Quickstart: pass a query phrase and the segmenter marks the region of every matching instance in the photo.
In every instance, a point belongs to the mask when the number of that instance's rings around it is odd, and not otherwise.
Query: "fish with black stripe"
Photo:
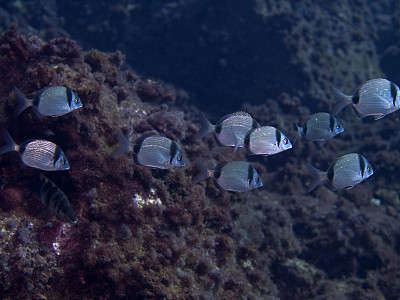
[[[326,143],[326,141],[343,132],[344,128],[343,126],[337,118],[330,114],[325,112],[321,112],[310,115],[306,121],[303,126],[296,124],[298,133],[297,132],[296,141],[298,138],[302,138],[307,141],[315,141],[321,146]]]
[[[55,86],[40,90],[32,99],[26,98],[18,88],[14,87],[13,88],[14,93],[17,100],[17,105],[14,111],[14,118],[16,117],[26,109],[31,106],[32,106],[35,113],[38,117],[42,117],[47,116],[55,117],[64,115],[72,111],[82,107],[83,105],[79,97],[69,88],[61,86]]]
[[[23,142],[19,145],[15,143],[15,142],[7,130],[3,129],[3,138],[6,144],[0,147],[0,155],[8,152],[15,151],[19,153],[22,162],[27,166],[46,171],[52,171],[69,170],[70,166],[66,156],[60,147],[50,141],[37,139],[30,139]]]
[[[192,182],[196,184],[203,180],[207,178],[212,177],[217,187],[224,190],[235,192],[244,192],[261,187],[262,187],[263,183],[261,178],[256,170],[250,163],[242,161],[235,161],[229,163],[223,164],[218,167],[214,170],[208,169],[202,162],[197,162],[198,167],[200,168],[200,172],[193,178]]]
[[[350,189],[361,182],[373,175],[374,172],[372,167],[365,157],[357,153],[350,153],[340,157],[330,166],[326,172],[324,172],[316,168],[309,164],[307,166],[313,178],[307,192],[310,192],[320,184],[327,181],[334,190],[343,189]]]
[[[275,154],[292,148],[292,145],[290,141],[281,131],[274,127],[270,126],[261,126],[250,131],[246,136],[244,142],[245,147],[249,154],[256,155],[264,155],[266,156]]]
[[[197,140],[212,132],[214,134],[215,138],[220,145],[225,146],[233,147],[235,152],[239,148],[244,147],[244,140],[247,133],[251,130],[260,126],[258,122],[254,119],[253,119],[249,113],[240,111],[222,117],[215,125],[210,122],[202,112],[201,117],[201,128],[195,137]]]
[[[333,88],[333,92],[338,101],[334,108],[333,114],[335,115],[341,111],[346,105],[352,105],[354,111],[359,118],[363,118],[371,115],[376,120],[378,120],[389,114],[394,112],[400,109],[400,94],[399,87],[392,82],[386,79],[379,78],[370,80],[363,83],[356,88],[352,95],[347,95],[335,88]]]
[[[132,148],[134,155],[134,159],[136,164],[158,169],[168,169],[172,167],[182,167],[186,165],[184,157],[177,143],[166,137],[158,136],[145,136],[138,139],[133,143],[129,142],[120,130],[117,133],[117,138],[119,142],[119,147],[112,152],[111,156],[116,157],[127,152]]]
[[[35,176],[34,180],[33,185],[37,192],[38,197],[43,205],[49,212],[57,217],[61,221],[75,225],[77,224],[77,218],[68,198],[60,188],[53,182],[48,178],[41,173],[40,173]]]

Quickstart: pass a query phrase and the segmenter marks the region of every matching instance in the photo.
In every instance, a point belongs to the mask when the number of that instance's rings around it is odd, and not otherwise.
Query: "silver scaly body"
[[[292,145],[289,139],[279,130],[274,127],[270,126],[263,126],[254,129],[249,132],[245,137],[244,144],[249,154],[258,155],[272,155],[292,148]]]
[[[298,133],[297,137],[300,137],[307,141],[315,141],[321,146],[328,140],[339,134],[345,130],[342,125],[338,119],[332,115],[324,112],[321,112],[310,115],[303,126],[297,125]]]
[[[366,81],[358,86],[352,95],[346,95],[336,89],[333,90],[335,96],[338,100],[334,110],[335,115],[344,107],[351,104],[358,117],[363,118],[368,116],[372,116],[376,120],[383,118],[383,117],[400,109],[400,91],[398,86],[392,82],[386,79],[379,78]]]

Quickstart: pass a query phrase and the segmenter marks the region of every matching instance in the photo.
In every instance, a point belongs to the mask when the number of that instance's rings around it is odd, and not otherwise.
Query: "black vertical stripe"
[[[147,137],[142,137],[138,139],[137,139],[134,144],[133,146],[133,150],[135,154],[139,153],[140,150],[144,141]]]
[[[253,166],[249,164],[248,171],[248,180],[249,184],[250,184],[253,178],[254,174],[254,170]]]
[[[60,147],[56,146],[55,151],[53,158],[53,165],[55,165],[55,164],[59,159],[61,155],[62,151]]]
[[[278,147],[280,146],[281,138],[281,132],[277,129],[275,129],[276,140],[277,142]]]
[[[362,156],[358,154],[359,162],[359,164],[361,172],[361,176],[363,177],[365,170],[366,166],[365,161]]]
[[[171,142],[170,149],[170,163],[172,164],[173,159],[175,156],[178,150],[178,146],[177,146],[176,142]]]
[[[71,89],[67,88],[66,89],[66,94],[69,107],[71,107],[73,98],[73,93]]]
[[[34,140],[29,140],[27,141],[26,141],[20,144],[19,147],[19,151],[20,155],[23,155],[25,151],[28,144]]]
[[[218,134],[222,131],[222,124],[220,123],[216,125],[215,128],[215,133]]]
[[[334,178],[334,167],[332,167],[328,169],[327,173],[327,177],[331,184]]]
[[[359,103],[360,99],[359,89],[358,91],[357,89],[356,93],[352,96],[352,102],[355,104]]]
[[[303,131],[302,129],[302,135],[305,136],[307,132],[308,128],[307,123],[302,127]]]
[[[251,132],[249,132],[245,137],[244,141],[244,145],[247,147],[249,146],[250,142]]]
[[[395,104],[397,96],[397,89],[396,85],[392,82],[390,82],[391,95],[393,99],[393,104],[395,107]]]
[[[219,179],[222,173],[222,169],[223,167],[222,168],[218,168],[214,171],[214,175],[213,173],[215,179]]]
[[[45,89],[40,90],[42,91],[38,91],[40,92],[36,94],[32,100],[33,102],[33,106],[37,107],[39,105],[41,98],[42,94]]]
[[[334,129],[335,121],[333,115],[330,115],[330,123],[329,128],[330,126],[330,130],[332,133]]]

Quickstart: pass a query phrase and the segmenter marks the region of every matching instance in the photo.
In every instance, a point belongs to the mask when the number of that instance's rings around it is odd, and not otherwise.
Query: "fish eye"
[[[178,161],[181,161],[183,157],[181,156],[183,155],[178,155],[177,158]]]
[[[289,141],[288,138],[286,138],[283,140],[284,144],[286,144],[287,145]]]
[[[62,165],[65,165],[65,159],[63,158],[60,159]]]
[[[341,125],[339,124],[337,124],[336,128],[339,129],[341,128]]]
[[[370,173],[372,169],[371,165],[368,165],[367,169],[368,173]]]
[[[257,184],[258,183],[260,182],[260,177],[258,175],[255,180]]]

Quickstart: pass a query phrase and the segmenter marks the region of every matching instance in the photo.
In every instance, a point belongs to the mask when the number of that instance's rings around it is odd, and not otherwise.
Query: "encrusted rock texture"
[[[161,21],[156,26],[196,20],[203,11],[203,23],[191,21],[199,26],[199,46],[214,44],[216,66],[222,69],[217,80],[209,71],[206,81],[184,61],[187,57],[178,49],[185,41],[171,42],[182,60],[173,62],[182,72],[177,75],[164,63],[155,68],[154,79],[137,74],[135,61],[127,50],[138,34],[137,27],[125,27],[126,42],[118,44],[113,21],[102,27],[92,22],[93,41],[101,27],[104,41],[120,46],[121,51],[82,50],[82,45],[68,38],[52,12],[55,2],[47,10],[49,30],[41,33],[43,38],[25,32],[23,19],[3,18],[20,23],[4,31],[0,37],[0,121],[18,143],[34,138],[48,139],[61,146],[69,159],[71,171],[46,173],[66,194],[77,214],[78,226],[71,226],[43,213],[43,207],[32,191],[31,184],[35,171],[23,165],[15,151],[0,156],[1,180],[0,204],[0,294],[2,299],[307,299],[400,299],[400,232],[399,227],[400,121],[398,112],[377,121],[357,119],[349,107],[339,114],[346,131],[322,147],[298,141],[291,150],[269,157],[248,156],[241,148],[233,154],[231,148],[220,147],[210,135],[199,141],[193,139],[199,128],[199,107],[215,122],[223,111],[230,114],[235,107],[247,111],[263,125],[277,126],[294,141],[296,121],[302,123],[310,113],[331,110],[333,100],[330,90],[332,83],[348,93],[358,84],[367,79],[385,76],[400,85],[400,72],[393,66],[399,59],[399,5],[382,2],[379,7],[372,7],[364,1],[351,1],[351,8],[341,1],[313,6],[311,1],[294,2],[252,1],[239,12],[201,1],[179,1],[166,4],[150,17]],[[147,134],[159,134],[177,141],[187,161],[187,167],[168,170],[153,170],[134,164],[131,152],[114,159],[109,155],[117,146],[116,132],[120,128],[130,141]],[[376,171],[372,177],[351,190],[335,191],[324,185],[306,195],[310,177],[305,166],[306,161],[325,171],[338,155],[357,151],[366,157]],[[253,163],[265,183],[261,189],[241,194],[218,190],[210,179],[193,186],[191,179],[196,172],[196,159],[211,167],[234,160],[247,160]],[[11,88],[16,85],[28,98],[34,96],[41,88],[62,84],[72,89],[82,100],[84,107],[62,117],[38,119],[30,107],[14,120],[12,116],[16,101]],[[139,12],[149,8],[145,4],[126,7],[102,1],[101,8],[125,16],[118,19],[125,25]],[[238,26],[212,23],[221,13]],[[83,26],[83,16],[75,15],[76,27]],[[167,83],[178,81],[187,78],[183,88]],[[241,57],[233,45],[246,44]],[[152,41],[151,28],[140,34]],[[196,63],[206,67],[201,54]],[[254,67],[254,73],[244,72],[246,66]],[[164,44],[168,37],[161,37],[156,43]],[[92,6],[92,18],[98,17]],[[186,94],[186,86],[195,87]],[[206,91],[197,93],[199,85]],[[59,14],[69,12],[67,6]],[[254,37],[261,29],[262,37]],[[190,14],[191,8],[199,14]]]

